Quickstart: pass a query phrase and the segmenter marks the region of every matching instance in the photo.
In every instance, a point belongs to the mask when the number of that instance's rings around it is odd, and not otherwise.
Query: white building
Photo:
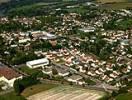
[[[21,39],[17,42],[21,43],[25,43],[31,40],[30,38],[25,38],[27,39]]]
[[[86,27],[88,28],[84,28],[78,29],[81,31],[87,33],[96,31],[95,30],[95,28],[93,27]]]
[[[82,80],[83,78],[79,75],[73,75],[69,77],[64,78],[67,80],[67,81],[75,83],[81,85],[86,83]]]
[[[32,34],[33,38],[40,39],[48,40],[52,39],[56,39],[56,36],[53,34],[49,33],[45,31],[31,31],[33,32],[29,32]]]
[[[45,74],[52,75],[52,66],[46,66],[42,67],[42,72]]]
[[[22,78],[22,75],[18,73],[14,70],[5,66],[4,67],[0,67],[0,82],[4,82],[7,83],[7,84],[9,87],[13,87],[15,80],[18,79]],[[5,84],[4,83],[4,85],[5,85]]]
[[[47,58],[43,58],[41,59],[30,61],[29,61],[25,64],[30,68],[34,68],[32,69],[42,67],[48,65],[49,64],[49,60]]]
[[[58,75],[64,77],[69,75],[69,72],[68,72],[64,70],[65,71],[58,72]]]
[[[64,68],[56,68],[57,71],[59,76],[60,76],[64,77],[69,75],[70,74],[67,68],[63,69]]]

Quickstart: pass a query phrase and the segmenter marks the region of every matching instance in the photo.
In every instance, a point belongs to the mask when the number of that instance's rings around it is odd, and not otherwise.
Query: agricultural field
[[[37,69],[32,69],[26,66],[23,66],[20,68],[17,69],[29,75],[33,75],[32,74],[40,72],[41,71],[35,70]]]
[[[19,96],[14,93],[16,92],[11,92],[0,96],[0,100],[26,100],[23,96]]]
[[[123,2],[128,2],[132,0],[97,0],[97,2],[105,3],[109,3],[116,2],[116,3]]]
[[[46,91],[53,88],[57,87],[59,85],[54,84],[42,83],[44,84],[39,84],[31,86],[25,89],[21,94],[22,96],[27,97],[35,94],[43,91]]]
[[[94,100],[97,100],[103,97],[105,94],[104,92],[92,90],[84,89],[76,87],[68,86],[59,86],[57,87],[56,87],[52,89],[42,92],[39,93],[28,97],[27,99],[30,100],[92,100],[90,99]]]
[[[113,10],[124,9],[128,8],[132,8],[132,3],[126,2],[119,2],[121,3],[116,3],[104,4],[99,7],[102,9]]]
[[[123,93],[125,94],[121,94],[116,97],[115,100],[132,100],[132,93]]]

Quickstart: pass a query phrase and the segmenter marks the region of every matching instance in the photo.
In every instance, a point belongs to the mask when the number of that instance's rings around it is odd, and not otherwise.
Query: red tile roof
[[[12,78],[16,78],[20,76],[22,76],[14,70],[10,68],[5,66],[6,67],[0,67],[0,76],[3,76],[9,80],[14,79]]]

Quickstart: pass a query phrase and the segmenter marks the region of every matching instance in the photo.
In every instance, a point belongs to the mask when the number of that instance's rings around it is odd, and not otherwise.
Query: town
[[[0,86],[2,93],[13,91],[17,91],[17,94],[21,94],[23,90],[30,86],[38,83],[38,81],[42,83],[50,83],[61,84],[103,91],[113,96],[119,93],[124,93],[128,92],[132,93],[132,9],[126,9],[110,10],[98,9],[101,5],[100,3],[88,2],[79,3],[67,4],[62,7],[58,4],[54,10],[48,10],[49,13],[45,15],[33,16],[16,16],[10,17],[4,16],[0,18],[0,82]],[[34,99],[29,97],[28,100],[36,100]],[[50,98],[44,100],[50,100],[54,98]],[[100,95],[94,100],[99,99]],[[21,89],[20,86],[24,86]],[[57,96],[57,98],[53,100],[58,100]]]

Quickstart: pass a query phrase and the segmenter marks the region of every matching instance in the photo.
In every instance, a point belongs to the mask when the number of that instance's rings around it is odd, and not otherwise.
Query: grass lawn
[[[71,8],[67,9],[69,8],[65,9],[66,10],[71,13],[75,13],[73,12],[80,13],[86,13],[87,11],[88,10],[82,7],[84,6],[81,6],[76,8]]]
[[[128,2],[128,0],[95,0],[98,2],[104,3],[117,2]]]
[[[114,3],[110,4],[105,4],[99,7],[102,9],[109,9],[107,10],[111,9],[116,10],[121,9],[125,8],[123,9],[128,8],[132,8],[132,1],[131,3],[127,2],[122,2],[118,3]]]
[[[40,71],[36,69],[32,69],[26,66],[24,66],[18,69],[25,73],[29,75],[33,75],[31,74],[36,73]]]
[[[0,100],[27,100],[22,96],[18,96],[13,92],[0,96]]]
[[[24,10],[22,9],[26,10],[30,9],[35,8],[46,6],[50,5],[48,4],[53,4],[51,3],[45,3],[41,2],[43,3],[39,2],[41,3],[30,4],[32,5],[27,5],[16,8],[12,8],[11,10]]]
[[[121,94],[116,97],[115,100],[132,100],[132,93],[128,93],[124,94]]]
[[[40,84],[34,85],[25,89],[22,93],[21,95],[24,95],[22,96],[27,97],[35,94],[40,92],[48,90],[57,86],[59,85],[52,84],[42,83],[44,84]]]

